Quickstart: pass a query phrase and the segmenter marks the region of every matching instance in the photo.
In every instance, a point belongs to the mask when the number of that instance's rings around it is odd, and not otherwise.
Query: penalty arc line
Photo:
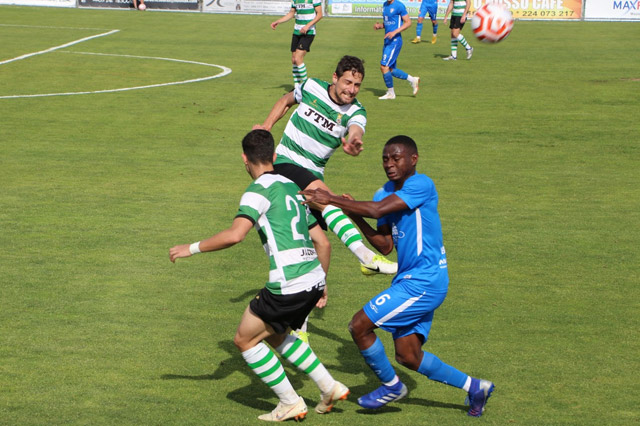
[[[223,72],[215,75],[180,81],[165,83],[161,83],[149,85],[92,91],[71,92],[42,94],[24,95],[16,95],[0,96],[1,99],[46,97],[57,96],[65,96],[89,94],[110,93],[144,89],[157,87],[161,87],[199,82],[213,79],[223,77],[231,73],[231,69],[220,65],[184,60],[169,58],[141,56],[117,54],[94,53],[88,52],[59,52],[61,53],[82,54],[86,55],[107,56],[124,57],[140,59],[151,59],[193,64],[219,68],[223,70]]]
[[[86,41],[100,37],[107,36],[121,31],[116,29],[104,33],[87,37],[57,46],[48,49],[19,56],[18,57],[3,61],[0,62],[0,66],[1,65],[39,55],[47,53],[64,48]]]

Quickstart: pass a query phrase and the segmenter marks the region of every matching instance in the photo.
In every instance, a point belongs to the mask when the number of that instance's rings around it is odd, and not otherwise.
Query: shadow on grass
[[[215,381],[228,379],[233,373],[238,372],[245,375],[250,380],[250,384],[234,389],[226,395],[228,399],[247,407],[267,412],[272,410],[277,402],[275,396],[268,388],[248,367],[232,341],[227,340],[218,342],[218,347],[229,355],[221,362],[212,374],[192,375],[165,374],[161,376],[161,380],[190,380],[199,381],[206,380]],[[357,404],[357,398],[379,387],[380,383],[365,363],[355,344],[350,339],[346,339],[328,330],[317,328],[310,320],[309,327],[312,337],[329,339],[336,344],[335,348],[338,354],[338,363],[324,366],[332,373],[337,371],[352,375],[363,374],[366,379],[366,384],[353,386],[345,383],[351,389],[351,395],[345,403]],[[376,410],[358,409],[358,413],[368,415],[381,415],[400,412],[403,404],[410,404],[425,407],[452,409],[457,409],[466,412],[467,408],[463,405],[446,403],[419,398],[410,397],[411,391],[420,384],[403,369],[396,368],[397,374],[409,390],[409,396],[390,406],[386,406]],[[285,361],[283,365],[294,389],[301,389],[304,381],[309,381],[308,376]],[[318,395],[303,395],[308,406],[314,406],[319,402]],[[314,319],[322,316],[322,310],[315,310],[313,314]],[[338,412],[343,411],[338,404],[333,411]],[[252,290],[239,298],[253,293]],[[322,353],[319,357],[322,362]]]

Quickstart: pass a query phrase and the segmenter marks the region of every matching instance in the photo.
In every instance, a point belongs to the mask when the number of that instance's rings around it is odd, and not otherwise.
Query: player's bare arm
[[[349,127],[348,138],[342,138],[342,147],[344,152],[350,155],[355,156],[359,155],[363,150],[363,143],[362,138],[364,134],[364,130],[359,126],[354,124]]]
[[[278,25],[282,23],[286,22],[293,18],[295,14],[295,9],[291,7],[291,10],[285,15],[279,19],[275,21],[270,24],[272,29],[275,30]]]
[[[322,8],[323,7],[319,6],[315,8],[315,12],[316,14],[315,18],[303,27],[300,31],[302,34],[306,34],[311,27],[314,26],[317,22],[321,20],[323,16],[322,13]]]
[[[263,129],[271,132],[272,127],[279,121],[296,102],[294,92],[289,92],[282,96],[276,103],[270,112],[268,116],[262,125],[258,124],[253,126],[253,130],[258,129]]]
[[[246,236],[253,226],[251,221],[242,217],[235,218],[230,228],[220,232],[205,240],[200,241],[196,250],[193,254],[200,252],[204,252],[215,251],[225,249],[243,241]],[[169,251],[170,260],[174,263],[177,258],[191,257],[193,249],[190,244],[183,244],[172,247]]]

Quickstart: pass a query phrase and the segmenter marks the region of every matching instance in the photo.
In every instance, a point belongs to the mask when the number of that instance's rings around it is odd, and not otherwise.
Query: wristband
[[[199,245],[200,245],[200,241],[193,243],[189,246],[189,250],[191,254],[192,255],[196,254],[201,253]]]

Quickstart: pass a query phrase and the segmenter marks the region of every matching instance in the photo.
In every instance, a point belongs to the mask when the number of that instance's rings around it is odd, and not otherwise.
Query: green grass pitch
[[[231,341],[244,307],[266,279],[267,262],[254,232],[239,247],[169,263],[168,247],[208,237],[232,223],[241,193],[250,181],[242,166],[240,140],[252,125],[262,121],[277,98],[291,88],[290,24],[273,31],[268,26],[275,17],[18,7],[0,6],[0,62],[117,29],[116,33],[0,65],[0,425],[259,424],[257,416],[272,409],[277,400],[244,363]],[[380,158],[383,143],[394,134],[409,134],[419,143],[419,171],[430,175],[437,185],[451,280],[449,296],[437,313],[426,349],[464,372],[495,381],[496,390],[482,419],[466,418],[463,392],[397,367],[410,392],[406,399],[376,412],[364,412],[354,400],[378,385],[347,333],[348,320],[369,298],[388,285],[388,278],[360,276],[356,261],[334,236],[327,309],[312,313],[311,346],[333,375],[352,389],[352,396],[325,417],[310,412],[305,422],[312,425],[431,424],[590,424],[638,424],[639,327],[640,165],[638,110],[640,67],[638,23],[517,21],[511,36],[498,45],[479,44],[466,26],[463,32],[476,49],[472,61],[442,62],[449,53],[448,28],[441,24],[437,44],[411,45],[416,25],[407,31],[398,66],[421,79],[419,96],[412,98],[409,84],[396,81],[397,100],[383,102],[384,85],[378,68],[382,41],[369,19],[325,18],[305,63],[311,76],[328,79],[342,54],[357,55],[366,60],[366,75],[359,99],[369,111],[364,153],[355,159],[338,152],[327,166],[328,186],[367,200],[384,181]],[[107,90],[204,78],[221,71],[198,63],[222,65],[233,71],[224,77],[193,83],[111,93],[37,97],[23,95]],[[318,390],[310,379],[284,363],[291,382],[312,408],[318,401]],[[392,358],[392,342],[386,333],[379,333]],[[284,128],[284,119],[273,130],[277,139]]]

